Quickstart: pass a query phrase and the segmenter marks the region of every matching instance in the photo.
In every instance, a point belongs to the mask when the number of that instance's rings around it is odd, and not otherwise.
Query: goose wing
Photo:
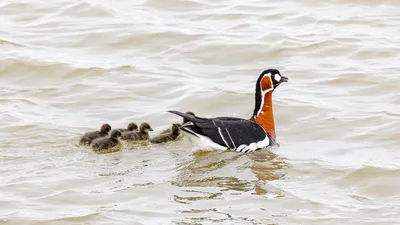
[[[168,112],[181,116],[194,124],[192,125],[183,126],[182,129],[189,129],[193,134],[206,136],[219,145],[241,152],[247,152],[254,151],[261,148],[269,146],[271,143],[269,136],[261,126],[254,122],[249,120],[239,118],[231,117],[204,118],[176,111],[170,111]]]

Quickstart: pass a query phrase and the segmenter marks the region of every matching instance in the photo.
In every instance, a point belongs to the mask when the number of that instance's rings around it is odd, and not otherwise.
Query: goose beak
[[[281,84],[283,82],[288,82],[289,79],[287,77],[281,76],[281,81],[280,79]]]
[[[149,131],[153,131],[153,130],[150,126]]]

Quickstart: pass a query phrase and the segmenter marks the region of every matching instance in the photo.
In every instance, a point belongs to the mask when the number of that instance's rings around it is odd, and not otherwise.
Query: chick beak
[[[280,79],[281,84],[283,82],[288,82],[289,79],[287,77],[281,76],[281,81]]]
[[[150,126],[149,131],[153,131],[153,130]]]

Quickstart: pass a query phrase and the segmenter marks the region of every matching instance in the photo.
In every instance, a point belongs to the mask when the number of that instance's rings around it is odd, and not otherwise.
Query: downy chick
[[[125,140],[138,141],[149,140],[149,131],[153,131],[153,130],[149,124],[145,122],[146,123],[142,123],[139,128],[139,131],[131,131],[123,132],[122,135],[122,139]]]
[[[100,131],[96,131],[90,132],[85,133],[80,139],[79,143],[85,145],[89,145],[93,142],[92,141],[98,138],[107,136],[110,130],[111,130],[111,126],[108,124],[103,124],[101,127]]]
[[[179,125],[177,124],[173,124],[170,129],[170,132],[168,133],[164,133],[150,139],[150,142],[153,143],[162,143],[170,141],[176,140],[180,134],[179,129]]]
[[[120,143],[121,142],[117,139],[122,135],[120,131],[116,130],[113,130],[111,133],[110,137],[107,137],[99,138],[93,141],[92,145],[91,145],[94,151],[100,153],[107,153],[119,151],[122,148],[118,147],[120,148],[115,147],[118,146]]]

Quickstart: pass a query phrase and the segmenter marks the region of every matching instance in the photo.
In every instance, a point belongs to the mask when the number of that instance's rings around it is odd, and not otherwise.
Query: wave
[[[32,84],[36,82],[40,82],[44,79],[48,82],[54,81],[55,82],[59,82],[66,79],[70,79],[80,77],[86,77],[99,75],[103,75],[107,73],[131,71],[134,67],[130,65],[124,65],[113,67],[104,68],[96,67],[78,68],[73,65],[67,63],[57,62],[52,62],[33,60],[26,59],[26,60],[14,58],[6,58],[0,60],[0,68],[1,66],[0,75],[5,79],[3,81],[10,80],[15,84],[22,84],[27,83]]]

